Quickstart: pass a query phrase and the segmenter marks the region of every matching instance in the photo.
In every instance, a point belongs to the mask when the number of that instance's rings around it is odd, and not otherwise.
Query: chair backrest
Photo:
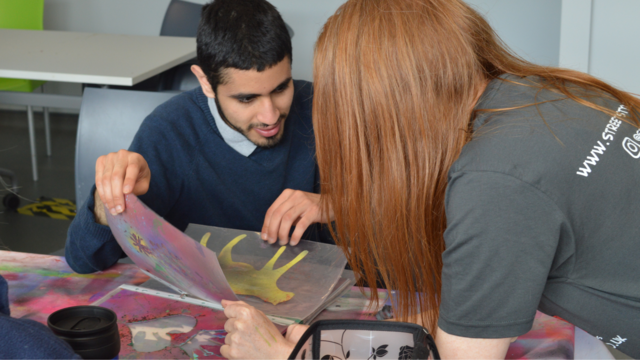
[[[44,0],[0,0],[0,28],[9,29],[43,30],[43,22]]]
[[[202,9],[203,5],[193,3],[181,0],[171,0],[164,17],[160,33],[160,36],[162,36],[196,37]],[[294,31],[286,22],[285,25],[292,39],[294,35]]]
[[[128,149],[142,121],[159,105],[173,97],[177,93],[161,92],[151,92],[94,88],[85,88],[80,111],[76,145],[75,168],[76,201],[78,208],[83,204],[95,182],[95,163],[99,156],[122,149]]]
[[[196,37],[199,23],[201,15],[202,5],[180,0],[172,0],[169,5],[165,14],[160,33],[161,36],[195,37]]]

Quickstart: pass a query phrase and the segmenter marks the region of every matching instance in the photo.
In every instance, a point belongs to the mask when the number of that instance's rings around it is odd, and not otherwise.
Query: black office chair
[[[128,149],[142,121],[158,106],[173,97],[177,93],[140,92],[134,91],[125,91],[113,89],[87,88],[84,92],[79,116],[76,143],[75,168],[76,203],[79,210],[87,198],[95,182],[95,163],[99,156],[122,149]]]
[[[197,4],[181,0],[172,0],[167,9],[160,32],[160,36],[196,37],[198,25],[201,17],[202,5]],[[294,33],[291,27],[287,24],[285,24],[289,33],[291,38],[293,38]]]
[[[160,36],[192,37],[196,37],[203,5],[180,0],[172,0],[167,8],[160,32]],[[197,63],[196,59],[191,59],[160,74],[158,84],[158,91],[185,91],[190,90],[199,86],[197,79],[190,69],[191,66]]]
[[[107,89],[87,87],[84,92],[79,116],[76,142],[75,161],[75,191],[77,208],[80,209],[86,201],[95,182],[95,163],[99,156],[122,149],[128,149],[142,121],[159,105],[173,97],[177,93],[161,92],[127,91],[115,89]],[[51,253],[51,255],[64,256],[65,252],[64,248]],[[122,262],[131,263],[130,259]]]

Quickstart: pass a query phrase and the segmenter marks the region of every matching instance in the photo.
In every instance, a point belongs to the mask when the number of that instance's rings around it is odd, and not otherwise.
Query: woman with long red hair
[[[640,286],[638,281],[640,244],[640,192],[636,189],[640,176],[640,100],[589,75],[575,71],[531,64],[508,51],[482,16],[460,0],[349,0],[327,21],[315,47],[313,118],[322,188],[321,205],[325,218],[334,220],[334,236],[357,276],[373,287],[379,281],[396,291],[395,315],[399,320],[419,322],[434,334],[442,358],[504,358],[510,341],[531,329],[536,310],[565,319],[633,357],[640,357]],[[230,347],[223,348],[226,355],[241,354],[241,339],[249,339],[253,330],[240,324],[258,314],[241,304],[227,304],[231,318],[228,328]]]

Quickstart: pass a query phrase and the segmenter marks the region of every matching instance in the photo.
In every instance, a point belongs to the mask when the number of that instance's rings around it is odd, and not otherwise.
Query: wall
[[[526,60],[543,65],[558,66],[561,18],[561,0],[467,0],[466,2],[483,14],[500,37],[511,49]]]
[[[640,94],[640,43],[638,39],[640,35],[640,23],[638,19],[640,12],[640,1],[634,0],[593,0],[591,44],[589,55],[589,73],[635,94]]]
[[[636,0],[466,0],[469,4],[485,15],[500,37],[517,53],[528,60],[545,65],[568,67],[588,72],[628,91],[640,93],[640,71],[634,71],[640,58],[640,42],[635,39],[640,32],[640,22],[635,20],[640,12],[640,1]],[[170,0],[45,0],[44,29],[153,36],[159,33],[163,17]],[[313,46],[324,22],[346,0],[271,0],[295,32],[293,40],[294,55],[293,72],[295,78],[312,80],[312,68]],[[49,82],[45,87],[45,92],[79,94],[81,90],[79,84],[66,84]],[[203,4],[209,0],[189,0]]]
[[[560,52],[560,66],[566,67],[589,73],[629,92],[640,94],[640,72],[637,67],[640,60],[640,43],[637,39],[640,32],[640,23],[636,20],[640,10],[640,1],[634,0],[563,0]]]
[[[140,35],[158,35],[169,0],[46,0],[44,25],[45,29],[56,30]],[[523,57],[529,60],[549,65],[557,65],[560,27],[560,0],[468,0],[468,2],[486,16],[504,41]],[[294,58],[293,71],[296,78],[312,80],[312,67],[313,47],[324,22],[346,0],[271,0],[281,13],[286,22],[294,29],[295,35],[293,39]],[[192,2],[204,4],[209,0],[191,0]]]

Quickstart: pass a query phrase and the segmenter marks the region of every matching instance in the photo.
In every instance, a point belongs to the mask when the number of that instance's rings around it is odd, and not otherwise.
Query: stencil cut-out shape
[[[129,238],[131,245],[137,249],[139,253],[147,255],[152,255],[152,252],[149,247],[147,242],[143,237],[138,234],[134,232],[132,232]]]
[[[151,352],[161,350],[171,345],[171,334],[180,333],[185,333],[190,331],[195,327],[197,322],[194,317],[187,315],[175,315],[162,318],[126,324],[131,329],[133,348],[139,352]]]
[[[285,250],[287,246],[281,246],[278,251],[261,270],[257,270],[249,264],[232,261],[232,248],[239,242],[247,236],[244,234],[235,238],[223,248],[218,257],[222,269],[233,291],[237,294],[255,296],[274,305],[290,300],[295,294],[292,292],[287,292],[280,290],[277,286],[277,281],[283,274],[300,261],[308,254],[307,250],[303,251],[295,258],[285,265],[275,270],[273,268],[277,260]],[[205,234],[202,241],[206,242],[209,237]]]
[[[208,233],[204,234],[200,242],[202,246],[207,247],[207,244],[209,239],[211,235],[211,233],[210,232],[206,232]]]
[[[222,330],[202,330],[188,340],[188,341],[178,346],[189,355],[191,359],[195,359],[201,356],[214,356],[222,358],[220,352],[220,348],[225,342],[226,331]]]

